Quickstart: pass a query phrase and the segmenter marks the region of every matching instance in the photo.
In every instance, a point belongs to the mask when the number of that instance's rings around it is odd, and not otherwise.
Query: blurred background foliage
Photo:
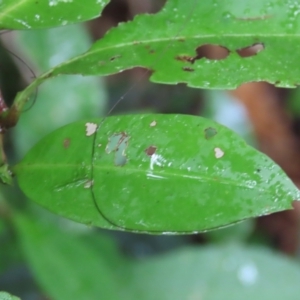
[[[25,300],[46,299],[196,299],[299,299],[300,262],[299,257],[299,209],[253,220],[249,220],[226,228],[196,235],[176,236],[156,236],[99,230],[78,224],[58,217],[42,209],[28,200],[18,190],[0,186],[0,288]],[[125,98],[114,110],[112,114],[146,112],[179,113],[199,115],[216,120],[237,132],[249,143],[263,151],[276,161],[299,187],[300,169],[298,165],[299,153],[300,114],[299,89],[291,91],[276,89],[266,83],[248,83],[233,92],[191,89],[184,85],[168,86],[149,83],[144,70],[136,68],[107,78],[63,76],[49,80],[38,89],[37,96],[22,115],[19,124],[7,137],[6,147],[10,162],[16,162],[43,136],[61,126],[76,120],[104,115],[123,94],[127,93]],[[130,20],[137,13],[158,11],[165,1],[153,1],[113,0],[106,8],[101,17],[89,23],[44,30],[11,32],[3,35],[0,50],[0,84],[5,100],[10,104],[17,91],[26,86],[33,76],[24,64],[7,53],[6,47],[20,57],[32,68],[37,75],[57,64],[88,49],[94,39],[100,38],[111,27],[122,21]]]

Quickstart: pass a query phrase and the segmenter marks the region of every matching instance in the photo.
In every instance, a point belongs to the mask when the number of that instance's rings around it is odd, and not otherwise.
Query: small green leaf
[[[213,300],[227,299],[234,300],[249,299],[264,300],[268,299],[277,300],[299,298],[299,289],[300,271],[298,263],[264,248],[253,247],[247,248],[236,245],[219,247],[212,246],[200,248],[186,248],[164,255],[146,260],[132,266],[132,274],[128,276],[128,270],[123,270],[129,279],[127,283],[128,291],[136,291],[130,299],[157,300],[175,300],[190,299]]]
[[[0,291],[0,300],[19,300],[21,299],[8,293],[3,291]]]
[[[86,21],[94,18],[98,16],[109,1],[110,0],[85,0],[84,2],[80,0],[7,0],[2,0],[0,4],[0,29],[24,29],[43,28],[59,26]]]
[[[98,121],[78,122],[66,126],[52,133],[36,145],[14,169],[20,186],[27,196],[53,212],[80,222],[102,227],[154,233],[171,232],[178,233],[197,232],[222,226],[248,218],[267,214],[292,208],[291,202],[300,198],[298,190],[281,169],[268,157],[249,146],[238,136],[228,129],[214,122],[199,117],[180,115],[158,115],[130,115],[107,118],[96,132]],[[211,139],[206,138],[206,128],[214,128],[217,132]]]

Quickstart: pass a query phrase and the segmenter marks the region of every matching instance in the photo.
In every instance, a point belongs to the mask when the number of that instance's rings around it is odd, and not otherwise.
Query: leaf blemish
[[[85,124],[86,128],[86,136],[90,136],[92,135],[96,132],[97,128],[97,124],[93,123],[89,123],[89,122]]]
[[[179,55],[175,57],[175,59],[180,61],[192,63],[193,64],[195,60],[195,57],[190,56],[186,55]]]
[[[149,156],[151,156],[156,152],[157,148],[156,146],[149,146],[145,151],[145,153]]]
[[[130,137],[124,132],[120,132],[122,133],[116,133],[109,137],[109,140],[105,150],[109,155],[111,152],[115,152],[115,158],[114,162],[116,166],[123,166],[127,163],[127,158],[125,153],[126,149],[128,146],[128,141]]]
[[[150,55],[151,54],[155,53],[155,50],[151,49],[151,46],[150,45],[146,45],[145,47],[146,51],[147,49]]]
[[[254,56],[258,53],[265,49],[264,44],[262,43],[256,43],[250,46],[235,50],[240,57],[244,58]]]
[[[154,127],[158,124],[157,123],[155,120],[150,123],[150,127]]]
[[[206,139],[210,139],[216,135],[217,134],[217,130],[215,128],[209,127],[204,130],[204,134]]]
[[[224,156],[224,151],[221,149],[217,147],[215,149],[214,147],[215,157],[218,159]]]
[[[155,154],[151,155],[150,165],[150,169],[153,170],[155,164],[156,165],[160,167],[163,167],[166,162],[166,160],[160,155],[153,153]]]
[[[190,72],[196,71],[192,68],[188,67],[185,67],[181,68],[185,71]]]
[[[246,21],[258,21],[268,19],[274,17],[271,15],[265,15],[261,16],[253,17],[240,18],[236,18],[237,20]]]
[[[85,182],[84,187],[86,189],[91,188],[93,186],[94,182],[93,180],[89,180]]]
[[[112,56],[110,59],[110,61],[112,61],[116,60],[116,59],[121,57],[121,55],[114,55],[116,56]]]
[[[66,150],[70,145],[70,139],[66,138],[66,140],[65,138],[63,142],[63,146]]]

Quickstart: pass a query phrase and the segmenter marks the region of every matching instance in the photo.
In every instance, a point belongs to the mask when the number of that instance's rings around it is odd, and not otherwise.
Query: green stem
[[[52,72],[52,68],[51,70],[45,73],[39,77],[37,78],[28,86],[22,91],[17,94],[11,107],[0,114],[0,128],[5,129],[7,129],[15,126],[17,123],[21,113],[30,96],[43,81],[50,77],[51,77]]]

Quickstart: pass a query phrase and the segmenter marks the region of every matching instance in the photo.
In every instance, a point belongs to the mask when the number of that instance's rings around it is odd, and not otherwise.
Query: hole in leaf
[[[156,146],[149,146],[145,151],[145,153],[149,156],[151,156],[156,152],[157,148]]]
[[[219,60],[227,58],[230,52],[227,48],[219,45],[209,44],[204,44],[206,45],[199,46],[196,50],[197,55],[194,58],[193,62],[196,60],[203,58],[206,58],[212,60]]]
[[[242,58],[254,56],[259,52],[263,50],[264,50],[264,44],[262,43],[257,43],[250,46],[236,50],[236,51],[241,58],[242,56]]]
[[[130,137],[124,132],[120,132],[122,133],[117,133],[111,136],[106,147],[106,151],[108,154],[112,152],[115,152],[115,161],[114,161],[116,166],[122,166],[126,164],[127,160],[127,158],[125,154],[125,151],[128,145],[128,141]]]

